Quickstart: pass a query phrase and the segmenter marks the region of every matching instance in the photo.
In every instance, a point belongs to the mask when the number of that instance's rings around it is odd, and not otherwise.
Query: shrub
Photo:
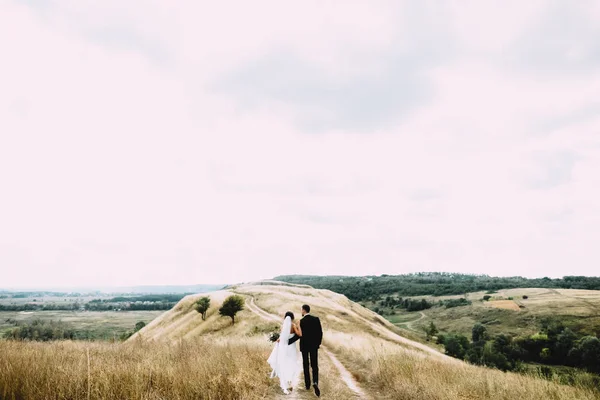
[[[466,306],[472,304],[472,302],[471,301],[466,299],[467,298],[461,298],[457,299],[454,299],[441,301],[439,305],[443,305],[447,308],[452,308],[462,306]]]
[[[236,295],[232,295],[227,298],[224,302],[222,306],[219,310],[220,315],[230,317],[232,320],[232,324],[236,323],[235,322],[235,317],[238,312],[244,309],[244,299],[240,296]]]
[[[142,329],[146,326],[145,322],[141,321],[140,321],[135,324],[135,326],[134,331],[136,332]]]

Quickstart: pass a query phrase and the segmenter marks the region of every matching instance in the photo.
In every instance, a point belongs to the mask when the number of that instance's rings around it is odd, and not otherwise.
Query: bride
[[[280,385],[285,394],[289,394],[292,389],[296,384],[301,368],[299,353],[295,343],[289,345],[288,341],[296,335],[301,337],[302,333],[299,324],[293,323],[294,319],[294,314],[288,311],[285,315],[284,320],[279,338],[268,360],[269,364],[273,370],[271,377],[279,377],[280,381]]]

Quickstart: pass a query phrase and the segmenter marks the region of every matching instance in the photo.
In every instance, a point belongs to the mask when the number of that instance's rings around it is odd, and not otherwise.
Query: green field
[[[131,331],[137,322],[142,321],[147,324],[164,311],[103,311],[99,312],[89,311],[45,311],[23,312],[0,312],[0,313],[0,338],[16,325],[11,321],[19,323],[29,323],[37,319],[48,321],[61,321],[71,327],[84,338],[91,338],[99,340],[111,340],[118,339],[120,335],[128,331]]]

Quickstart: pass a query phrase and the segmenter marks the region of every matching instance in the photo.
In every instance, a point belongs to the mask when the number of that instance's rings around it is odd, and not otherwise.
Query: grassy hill
[[[412,334],[398,328],[380,316],[339,294],[326,290],[318,290],[302,285],[287,285],[265,282],[261,284],[233,286],[210,294],[211,306],[204,321],[193,305],[202,294],[188,296],[122,344],[70,342],[36,343],[0,341],[0,398],[47,398],[54,387],[51,398],[101,398],[112,399],[131,398],[154,399],[242,399],[279,398],[277,381],[268,379],[269,370],[266,360],[273,347],[267,340],[268,333],[276,331],[285,311],[291,310],[299,316],[301,304],[308,303],[313,307],[313,314],[321,317],[325,334],[321,360],[323,398],[332,399],[534,399],[596,399],[598,393],[588,389],[561,385],[549,380],[473,366],[452,358],[411,339]],[[230,319],[218,316],[218,309],[226,297],[233,294],[243,296],[246,303],[233,325]],[[313,398],[312,394],[300,391],[293,398]]]
[[[473,325],[478,322],[483,323],[491,334],[508,333],[516,335],[528,335],[538,332],[543,321],[560,321],[574,331],[589,335],[600,335],[600,291],[594,290],[528,288],[498,290],[491,294],[483,291],[453,296],[418,296],[419,299],[424,298],[433,303],[445,300],[463,297],[471,301],[470,305],[452,308],[434,307],[423,312],[426,317],[421,319],[419,313],[412,313],[396,310],[395,315],[387,317],[402,327],[413,328],[419,332],[432,321],[443,331],[461,333],[470,336]],[[411,324],[400,322],[404,318],[419,320]],[[487,301],[482,300],[485,295],[492,297]]]

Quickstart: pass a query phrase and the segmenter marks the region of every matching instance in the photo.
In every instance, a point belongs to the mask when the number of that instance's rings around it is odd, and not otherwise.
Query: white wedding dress
[[[278,377],[280,380],[280,385],[286,395],[288,392],[288,388],[292,388],[296,386],[299,375],[302,369],[300,354],[295,343],[288,345],[288,340],[294,336],[294,333],[290,333],[292,324],[291,318],[287,316],[284,321],[280,335],[280,340],[275,346],[268,360],[269,365],[274,369],[270,377]]]

